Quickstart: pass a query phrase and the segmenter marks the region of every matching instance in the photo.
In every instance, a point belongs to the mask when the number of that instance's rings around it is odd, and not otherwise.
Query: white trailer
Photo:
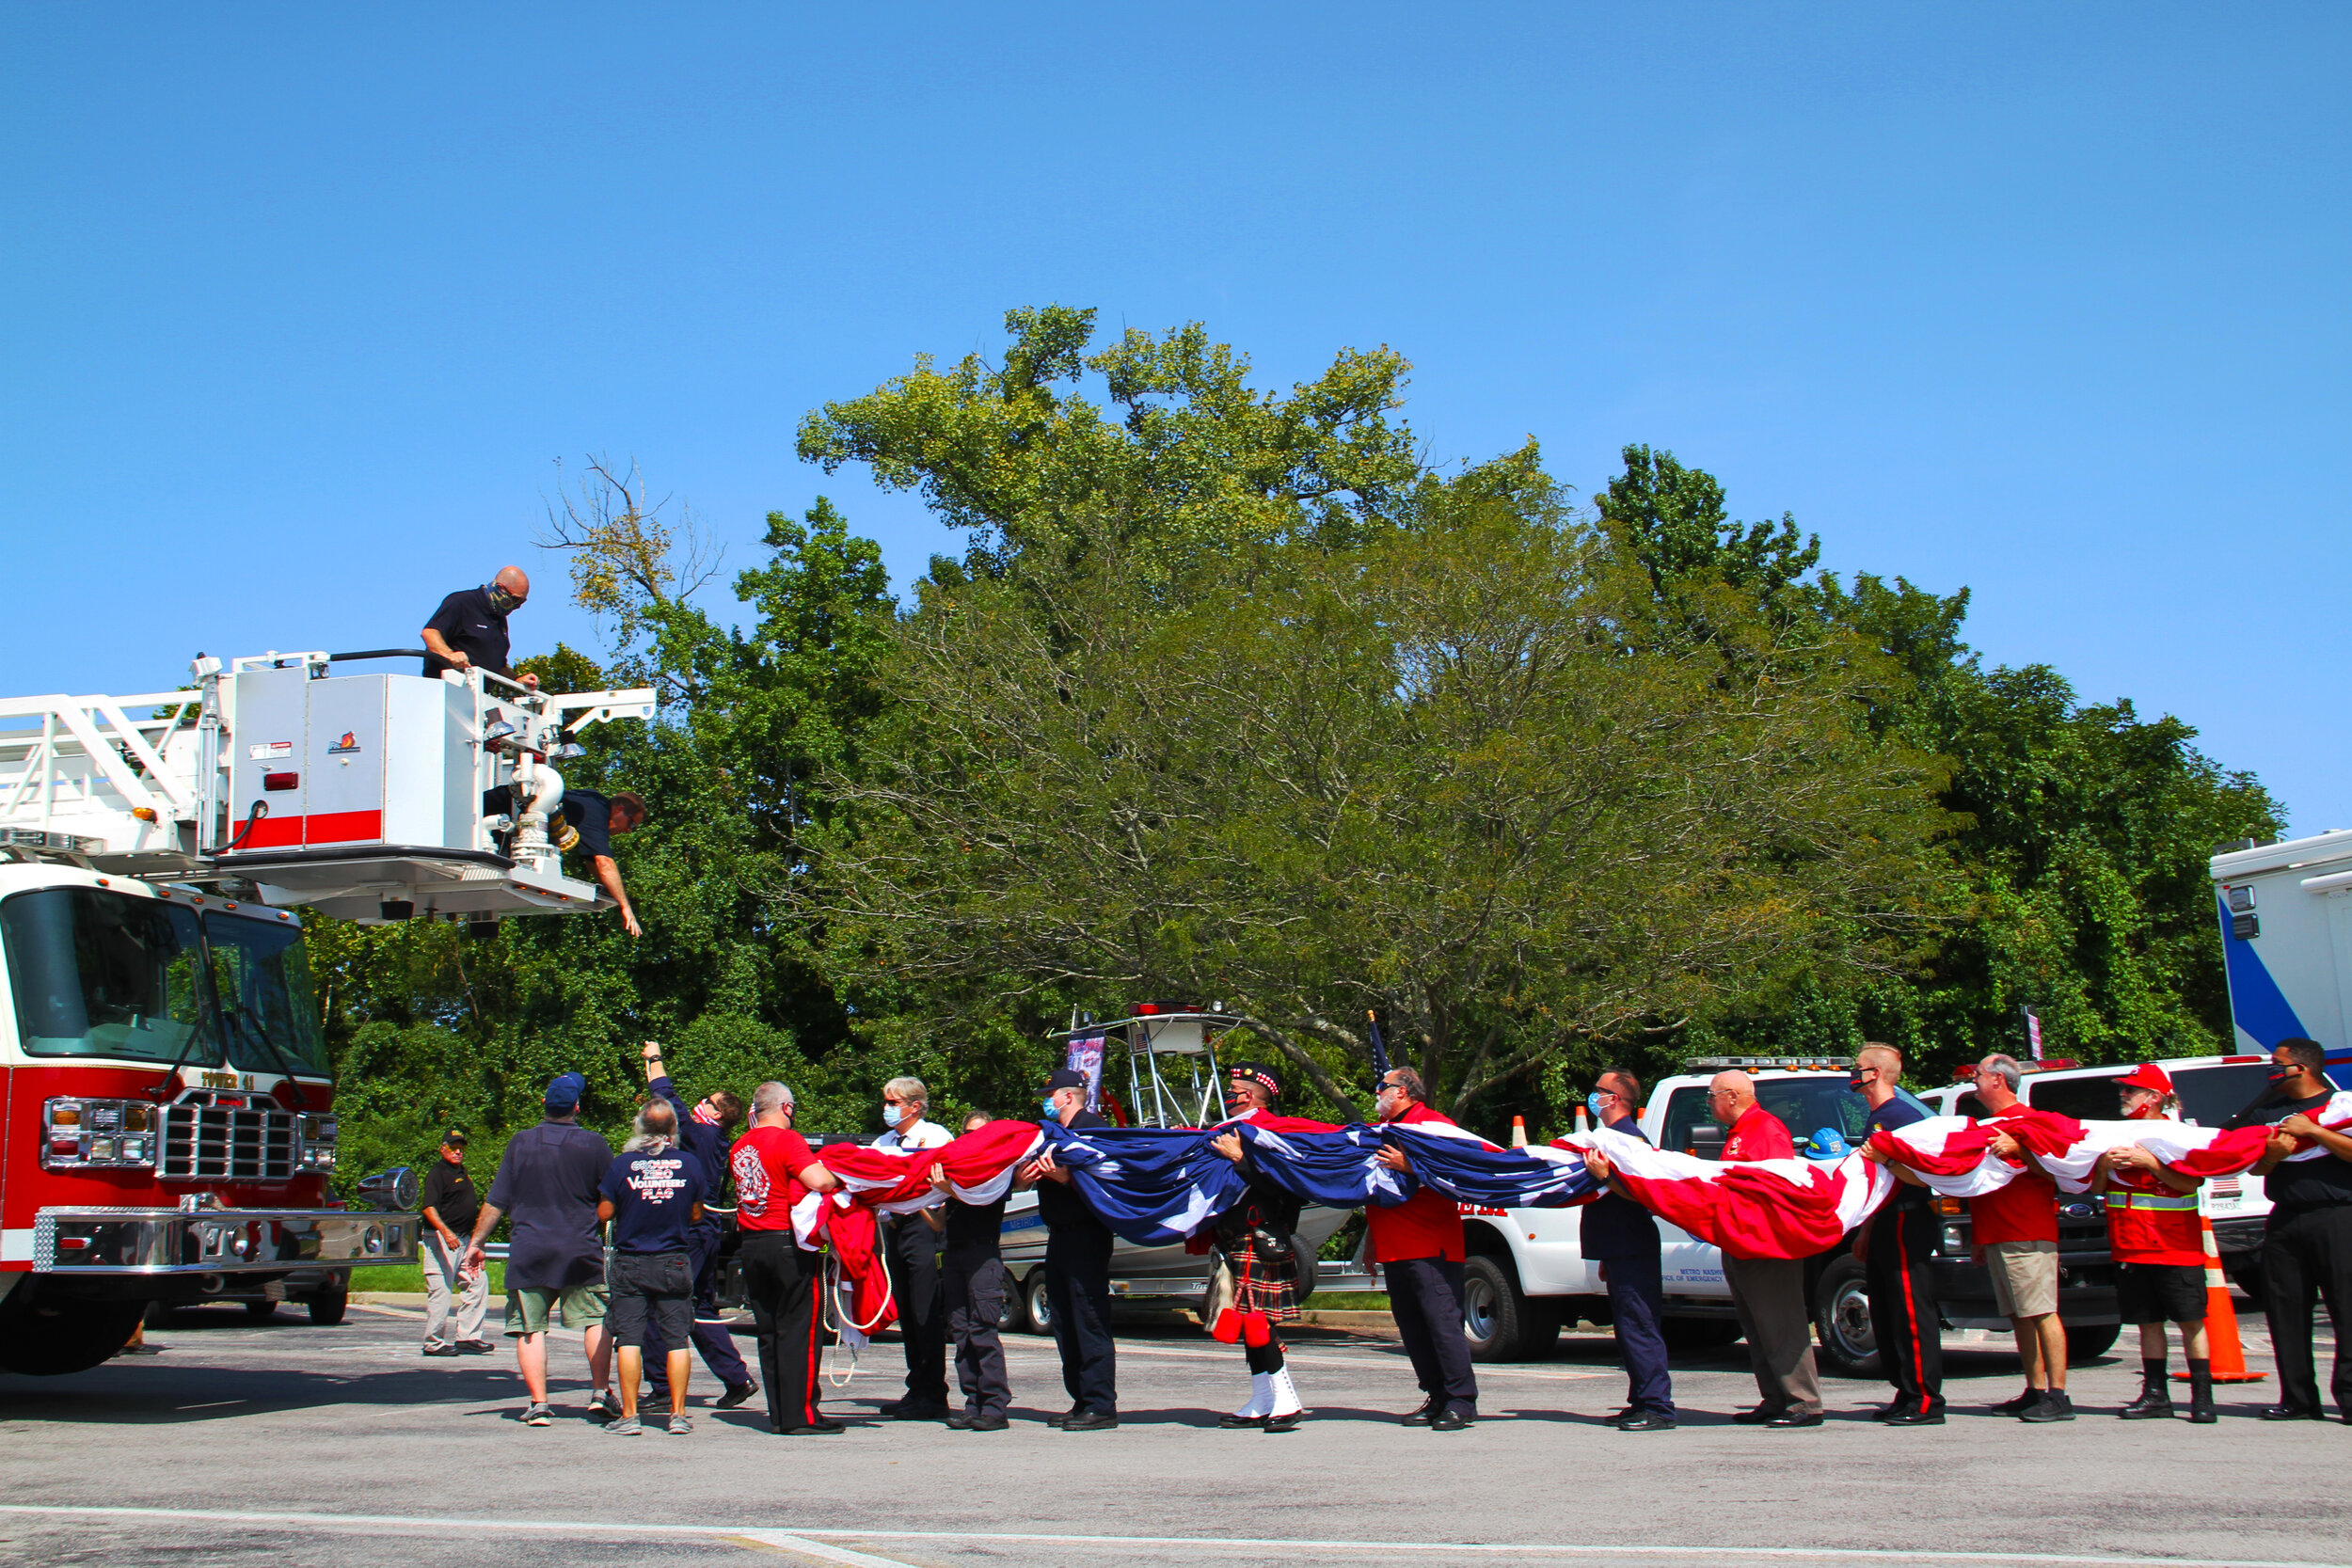
[[[2257,846],[2247,840],[2215,854],[2210,863],[2217,913],[2221,931],[2236,1048],[2241,1053],[2266,1055],[2280,1039],[2301,1037],[2317,1040],[2328,1052],[2329,1075],[2341,1085],[2352,1083],[2352,831],[2338,830],[2312,837]]]

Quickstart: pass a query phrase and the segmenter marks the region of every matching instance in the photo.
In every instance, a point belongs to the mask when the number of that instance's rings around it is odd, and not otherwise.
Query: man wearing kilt
[[[1240,1134],[1227,1132],[1212,1145],[1251,1177],[1244,1198],[1212,1223],[1208,1233],[1234,1285],[1232,1305],[1216,1312],[1209,1326],[1218,1338],[1242,1340],[1252,1383],[1252,1397],[1239,1409],[1221,1418],[1220,1426],[1279,1433],[1296,1430],[1304,1415],[1275,1325],[1298,1320],[1296,1229],[1301,1205],[1297,1196],[1257,1176]],[[1280,1084],[1263,1065],[1244,1062],[1232,1067],[1228,1092],[1229,1126],[1237,1121],[1274,1123]]]

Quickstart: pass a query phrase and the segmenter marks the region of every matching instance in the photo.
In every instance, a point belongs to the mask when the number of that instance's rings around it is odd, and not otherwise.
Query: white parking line
[[[1540,1542],[1441,1542],[961,1531],[819,1528],[787,1528],[567,1520],[523,1520],[217,1510],[106,1505],[0,1504],[0,1513],[64,1519],[168,1520],[300,1528],[555,1532],[580,1537],[621,1535],[742,1539],[805,1553],[825,1539],[921,1543],[1021,1544],[1099,1550],[1117,1547],[1231,1548],[1311,1553],[1492,1555],[1678,1560],[1753,1560],[2047,1565],[2051,1568],[2352,1568],[2352,1564],[2312,1560],[2266,1560],[1887,1548],[1883,1549],[1793,1546],[1627,1544]],[[827,1546],[830,1560],[899,1567],[886,1560]]]

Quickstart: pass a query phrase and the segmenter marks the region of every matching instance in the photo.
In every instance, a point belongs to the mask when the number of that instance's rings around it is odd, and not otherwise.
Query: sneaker
[[[2074,1420],[2076,1417],[2069,1397],[2064,1391],[2048,1390],[2040,1403],[2020,1413],[2019,1420],[2030,1423],[2043,1423]]]
[[[529,1405],[523,1417],[524,1424],[542,1427],[550,1425],[552,1418],[551,1406],[543,1402],[535,1402]]]
[[[733,1409],[742,1405],[759,1390],[756,1384],[748,1382],[727,1387],[723,1393],[714,1403],[714,1408],[723,1410]]]
[[[673,1435],[685,1435],[691,1433],[692,1426],[691,1418],[683,1413],[674,1413],[667,1418],[667,1432]]]
[[[491,1354],[495,1348],[494,1344],[488,1340],[475,1338],[458,1341],[456,1347],[461,1354],[471,1355]]]
[[[2028,1386],[2026,1390],[2009,1400],[1989,1406],[1989,1413],[1998,1416],[2017,1417],[2042,1400],[2044,1389]]]
[[[598,1392],[590,1402],[588,1413],[592,1418],[611,1420],[620,1418],[622,1408],[616,1393],[609,1388]]]
[[[421,1355],[432,1357],[450,1357],[461,1355],[465,1353],[454,1343],[426,1343],[421,1350]]]
[[[993,1432],[1008,1430],[1009,1423],[1006,1416],[996,1413],[986,1413],[971,1417],[961,1430],[979,1432]]]
[[[620,1435],[642,1435],[644,1428],[635,1416],[619,1416],[608,1422],[603,1430],[606,1434]]]

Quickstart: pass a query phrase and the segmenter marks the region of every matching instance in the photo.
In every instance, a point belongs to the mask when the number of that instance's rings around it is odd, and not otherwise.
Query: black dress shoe
[[[840,1433],[848,1430],[844,1423],[828,1419],[784,1429],[781,1434],[791,1435],[814,1435]]]
[[[2261,1413],[2261,1419],[2276,1421],[2294,1420],[2325,1420],[2324,1412],[2319,1410],[2305,1410],[2284,1404],[2278,1404],[2265,1408]]]
[[[1816,1427],[1823,1424],[1823,1416],[1818,1412],[1809,1413],[1788,1410],[1773,1415],[1761,1423],[1766,1429],[1786,1429]]]
[[[1909,1408],[1899,1414],[1883,1418],[1882,1425],[1908,1427],[1947,1424],[1946,1407],[1940,1404]],[[2047,1408],[2046,1400],[2043,1405],[2035,1406],[2036,1410]],[[2071,1410],[2065,1417],[2049,1418],[2072,1418]],[[2030,1411],[2026,1413],[2029,1418],[2034,1414]]]
[[[945,1424],[951,1430],[970,1430],[974,1418],[973,1413],[967,1410],[949,1415]]]
[[[1635,1433],[1675,1430],[1676,1423],[1673,1418],[1652,1412],[1644,1411],[1631,1414],[1613,1423],[1621,1432]]]
[[[1917,1408],[1916,1402],[1907,1398],[1899,1398],[1875,1409],[1871,1414],[1874,1420],[1884,1421],[1912,1413]],[[2041,1398],[2038,1390],[2035,1395],[2036,1402]]]
[[[1064,1420],[1060,1429],[1066,1432],[1091,1432],[1116,1429],[1120,1423],[1116,1412],[1097,1412],[1090,1410],[1083,1410],[1073,1414]]]
[[[714,1409],[733,1409],[740,1406],[759,1391],[756,1383],[747,1383],[728,1387],[714,1403]]]
[[[946,1403],[918,1402],[902,1401],[887,1412],[894,1420],[947,1420],[953,1413]]]
[[[1286,1433],[1295,1431],[1300,1427],[1306,1413],[1303,1409],[1284,1415],[1268,1417],[1263,1423],[1263,1430],[1268,1433]]]
[[[1046,1417],[1046,1424],[1054,1428],[1063,1428],[1070,1419],[1082,1414],[1085,1407],[1073,1405],[1069,1411]]]
[[[976,1432],[992,1432],[1008,1430],[1009,1422],[1003,1414],[986,1413],[969,1418],[963,1429]]]
[[[1437,1401],[1433,1398],[1415,1410],[1399,1418],[1399,1424],[1406,1426],[1423,1426],[1431,1424],[1438,1412]]]
[[[1228,1413],[1220,1416],[1217,1425],[1223,1429],[1261,1428],[1266,1424],[1268,1418],[1264,1416],[1247,1416],[1234,1413]]]
[[[1429,1423],[1431,1431],[1451,1432],[1463,1430],[1475,1423],[1476,1412],[1454,1407],[1447,1410],[1432,1418]]]
[[[1734,1423],[1745,1425],[1763,1425],[1770,1424],[1786,1412],[1782,1409],[1760,1404],[1755,1408],[1738,1413],[1733,1418]]]

